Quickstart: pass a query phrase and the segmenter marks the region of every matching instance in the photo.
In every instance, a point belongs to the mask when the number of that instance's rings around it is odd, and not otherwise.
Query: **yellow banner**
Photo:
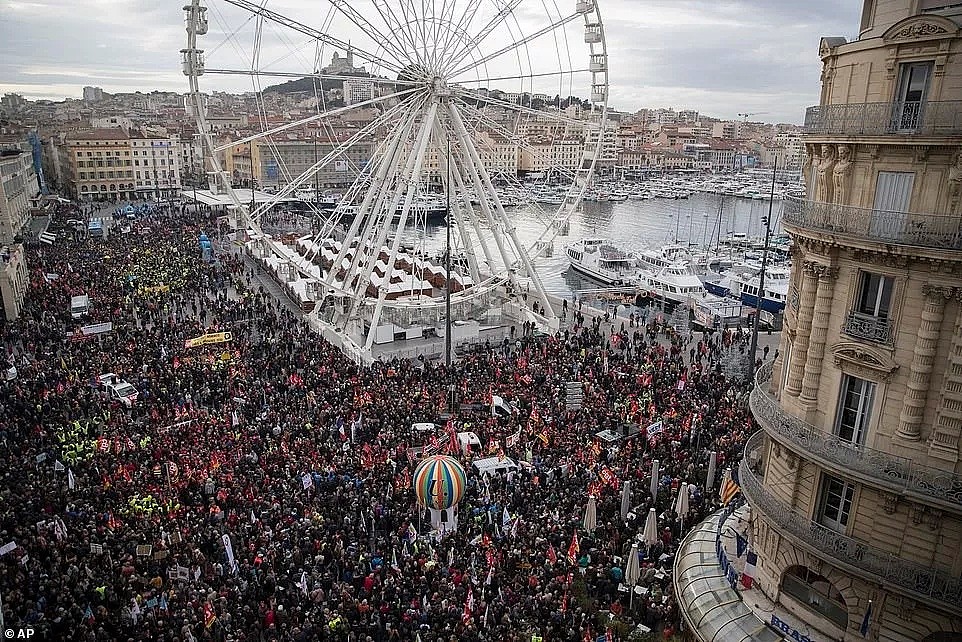
[[[150,293],[158,292],[162,293],[164,292],[168,292],[170,289],[169,285],[164,284],[156,286],[149,286],[141,287],[140,290],[141,292]]]
[[[212,344],[228,342],[232,340],[232,334],[229,332],[221,332],[219,333],[211,333],[203,335],[199,337],[192,338],[185,341],[185,348],[189,348]]]

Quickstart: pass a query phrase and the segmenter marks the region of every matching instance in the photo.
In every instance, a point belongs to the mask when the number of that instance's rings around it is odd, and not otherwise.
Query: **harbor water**
[[[764,237],[763,217],[768,215],[770,201],[696,192],[686,199],[664,199],[630,200],[615,202],[584,202],[571,217],[568,235],[555,237],[552,256],[538,258],[535,267],[549,293],[566,298],[584,290],[596,289],[602,286],[572,271],[564,251],[566,246],[586,237],[601,237],[623,251],[636,252],[670,243],[690,244],[693,251],[706,247],[717,248],[719,237],[723,238],[732,233],[743,233],[751,237]],[[534,206],[506,209],[515,226],[518,237],[525,246],[531,246],[545,231],[547,217]],[[424,239],[405,238],[406,242],[432,252],[442,251],[445,243],[445,227],[441,224],[426,226]],[[773,234],[779,233],[783,201],[775,200],[772,205]]]

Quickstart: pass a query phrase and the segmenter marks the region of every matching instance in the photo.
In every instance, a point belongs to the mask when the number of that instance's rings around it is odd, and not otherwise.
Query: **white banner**
[[[229,535],[225,533],[222,538],[226,551],[229,565],[232,571],[236,574],[239,570],[234,555],[232,544]]]
[[[0,547],[0,557],[12,551],[18,547],[14,540]]]
[[[85,336],[91,336],[113,331],[112,322],[105,322],[81,327],[81,333]]]

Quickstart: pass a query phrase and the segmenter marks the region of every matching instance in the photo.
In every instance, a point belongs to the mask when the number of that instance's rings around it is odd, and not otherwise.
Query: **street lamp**
[[[759,320],[764,293],[764,289],[771,232],[771,219],[773,210],[777,171],[777,154],[773,159],[772,177],[768,215],[762,218],[765,228],[765,234],[758,290],[756,297],[756,311],[753,324],[750,348],[750,356],[748,370],[748,381],[750,386],[754,378],[758,340]]]
[[[452,338],[451,334],[453,326],[451,316],[451,197],[451,169],[450,140],[447,140],[446,169],[447,178],[445,187],[446,193],[446,240],[445,263],[446,282],[445,293],[446,326],[445,337],[445,363],[448,381],[448,411],[453,415],[455,402],[454,396],[455,384],[452,369]]]

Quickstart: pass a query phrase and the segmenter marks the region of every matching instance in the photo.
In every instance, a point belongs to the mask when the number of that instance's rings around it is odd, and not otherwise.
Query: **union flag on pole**
[[[578,537],[577,530],[575,530],[569,547],[567,556],[570,562],[573,563],[575,562],[580,551],[580,546]]]
[[[470,586],[469,586],[466,600],[465,604],[462,618],[464,623],[467,624],[471,620],[473,613],[474,605],[474,601],[473,592]]]
[[[204,603],[204,617],[205,627],[209,628],[212,626],[216,619],[211,603],[209,601]]]

